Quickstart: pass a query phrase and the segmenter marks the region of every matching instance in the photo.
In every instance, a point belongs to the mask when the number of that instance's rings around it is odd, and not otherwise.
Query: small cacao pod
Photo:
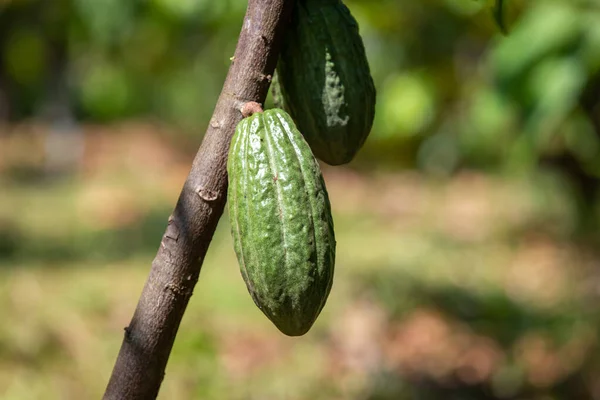
[[[286,35],[277,69],[281,90],[286,108],[318,158],[331,165],[338,165],[350,162],[362,146],[370,132],[375,114],[376,92],[358,25],[347,7],[339,0],[298,0],[294,9],[291,22]]]
[[[281,109],[273,109],[244,118],[238,125],[231,144],[227,168],[229,181],[228,196],[228,210],[235,250],[243,279],[255,303],[280,331],[289,336],[300,336],[308,331],[324,306],[332,285],[335,257],[335,239],[329,199],[319,165],[305,140],[288,114]]]

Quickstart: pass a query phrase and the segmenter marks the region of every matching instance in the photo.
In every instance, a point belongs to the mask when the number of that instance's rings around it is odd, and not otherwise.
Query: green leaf
[[[508,35],[508,30],[506,25],[504,7],[504,0],[495,0],[495,4],[492,10],[492,15],[500,30],[504,35]]]

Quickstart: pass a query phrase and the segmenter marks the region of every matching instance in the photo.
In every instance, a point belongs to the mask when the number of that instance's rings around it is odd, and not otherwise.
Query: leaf
[[[492,15],[500,30],[504,35],[508,35],[508,30],[506,25],[504,7],[504,0],[495,0],[495,4],[492,10]]]

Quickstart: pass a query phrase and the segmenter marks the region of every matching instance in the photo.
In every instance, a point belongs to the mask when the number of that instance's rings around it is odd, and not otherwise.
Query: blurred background
[[[347,167],[323,167],[332,202],[338,243],[336,278],[329,301],[313,329],[304,338],[286,338],[256,309],[239,275],[226,216],[220,223],[174,347],[161,392],[161,399],[461,399],[581,400],[600,399],[600,271],[598,201],[600,166],[600,2],[596,0],[505,0],[510,35],[502,36],[493,21],[491,0],[347,0],[347,4],[359,22],[378,91],[377,117],[371,136],[357,159]],[[164,229],[210,117],[233,54],[246,5],[244,0],[162,0],[140,1],[98,0],[0,0],[0,359],[0,399],[93,399],[101,396]]]

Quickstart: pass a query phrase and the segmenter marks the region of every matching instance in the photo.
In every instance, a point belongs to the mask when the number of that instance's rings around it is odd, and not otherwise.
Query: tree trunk
[[[228,74],[204,139],[196,156],[175,208],[168,221],[168,225],[131,322],[125,330],[124,339],[111,377],[103,399],[114,400],[137,399],[153,399],[157,397],[171,349],[181,320],[198,278],[201,266],[226,202],[227,180],[226,164],[230,141],[236,126],[242,117],[240,110],[249,101],[264,103],[278,56],[281,40],[295,0],[250,0],[235,53]]]

